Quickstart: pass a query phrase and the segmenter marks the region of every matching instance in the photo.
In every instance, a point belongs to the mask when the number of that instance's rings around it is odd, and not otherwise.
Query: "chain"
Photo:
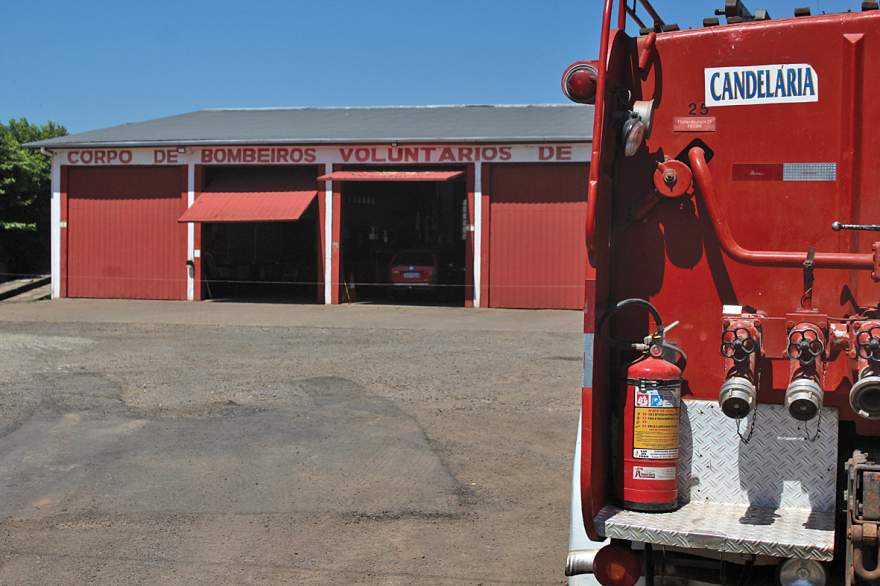
[[[755,429],[755,423],[757,418],[758,410],[758,405],[756,404],[749,427],[747,435],[743,436],[741,429],[742,418],[736,418],[737,434],[740,438],[743,444],[748,444],[751,439]]]
[[[822,412],[821,408],[818,413],[817,420],[816,429],[815,433],[811,439],[808,428],[808,423],[806,420],[804,423],[804,439],[810,442],[815,442],[819,437],[821,432]]]

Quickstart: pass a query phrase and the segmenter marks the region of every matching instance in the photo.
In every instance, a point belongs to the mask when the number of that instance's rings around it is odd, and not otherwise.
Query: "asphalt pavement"
[[[567,544],[570,461],[576,427],[582,354],[581,316],[578,312],[477,310],[456,308],[63,300],[0,305],[0,584],[561,584]]]

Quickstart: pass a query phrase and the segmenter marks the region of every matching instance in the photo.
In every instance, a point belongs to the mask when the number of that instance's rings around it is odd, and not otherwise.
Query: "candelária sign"
[[[819,77],[813,66],[806,64],[776,64],[752,66],[711,68],[705,69],[705,103],[708,107],[815,102],[819,101]]]

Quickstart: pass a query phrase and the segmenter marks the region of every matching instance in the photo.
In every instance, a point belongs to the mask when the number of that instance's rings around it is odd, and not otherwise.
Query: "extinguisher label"
[[[657,449],[643,449],[633,448],[633,457],[637,459],[648,460],[672,460],[678,458],[678,449],[675,448],[663,450]]]
[[[642,383],[636,387],[634,416],[633,457],[638,459],[659,460],[677,459],[679,440],[679,417],[680,383],[661,386],[650,381],[639,381]]]
[[[636,391],[635,400],[635,407],[674,408],[678,406],[677,397],[672,391],[665,391],[657,389],[653,389],[645,391]]]
[[[633,466],[633,479],[644,480],[675,480],[676,474],[676,468],[672,467],[651,467]]]

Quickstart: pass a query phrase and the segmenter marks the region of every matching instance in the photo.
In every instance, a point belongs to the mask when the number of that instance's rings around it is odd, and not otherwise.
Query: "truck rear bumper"
[[[605,507],[596,520],[599,530],[609,537],[696,550],[706,549],[720,552],[830,561],[834,558],[835,512],[818,512],[805,509],[782,508],[772,509],[722,503],[694,503],[684,504],[679,510],[669,513],[642,513],[622,510],[612,506]]]

